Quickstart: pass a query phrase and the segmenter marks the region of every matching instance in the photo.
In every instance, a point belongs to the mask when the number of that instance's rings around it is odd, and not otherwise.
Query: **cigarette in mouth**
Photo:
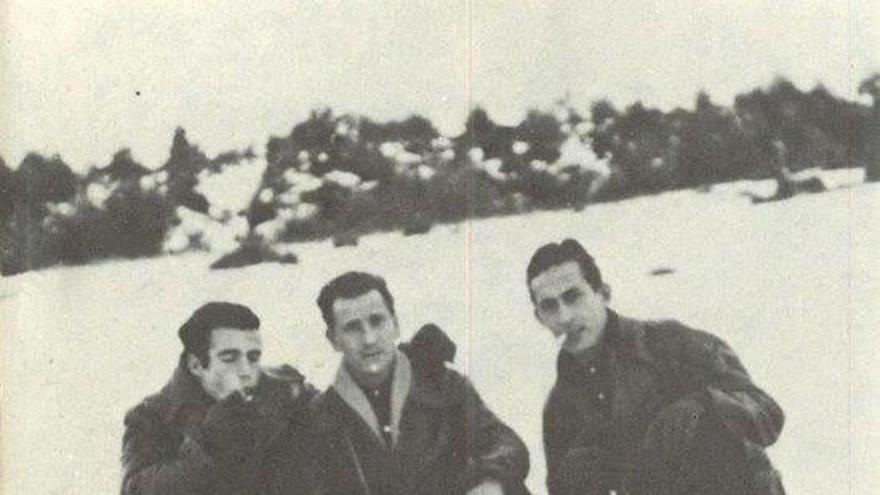
[[[247,403],[252,401],[253,399],[253,391],[249,388],[244,388],[246,389],[241,389],[237,390],[238,395],[240,396],[243,401]]]

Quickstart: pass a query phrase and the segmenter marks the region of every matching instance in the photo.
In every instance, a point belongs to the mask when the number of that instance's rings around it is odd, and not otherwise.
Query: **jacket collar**
[[[332,387],[343,401],[366,423],[377,438],[384,443],[383,437],[375,414],[368,400],[344,365],[340,365]],[[392,446],[397,444],[400,432],[400,424],[403,408],[413,386],[413,374],[411,364],[406,356],[400,351],[396,351],[391,388],[391,430]]]
[[[203,389],[200,383],[189,371],[186,365],[185,357],[182,355],[169,382],[165,385],[160,393],[160,399],[162,403],[160,410],[165,422],[173,422],[196,413],[204,413],[214,401]]]
[[[657,365],[656,359],[654,353],[650,352],[647,343],[648,324],[643,321],[633,319],[621,316],[618,316],[618,324],[615,342],[613,347],[617,352],[620,357],[634,359],[653,366]]]

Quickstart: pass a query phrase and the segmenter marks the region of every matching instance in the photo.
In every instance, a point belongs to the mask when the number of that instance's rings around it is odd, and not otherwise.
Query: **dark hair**
[[[572,239],[566,239],[559,243],[548,243],[536,250],[529,263],[527,270],[527,285],[529,289],[530,296],[533,297],[530,284],[533,279],[550,268],[574,260],[578,265],[583,276],[592,289],[600,290],[603,284],[600,271],[593,258],[580,243]]]
[[[260,325],[260,320],[252,310],[243,305],[225,302],[210,302],[197,309],[179,329],[178,335],[184,346],[184,353],[194,354],[207,367],[209,359],[208,352],[210,345],[211,332],[218,328],[229,328],[247,331],[253,331],[258,329]]]
[[[349,271],[335,278],[326,284],[321,290],[316,302],[320,309],[324,320],[329,329],[334,325],[333,305],[336,300],[341,298],[348,299],[359,297],[373,290],[377,290],[382,296],[387,307],[391,314],[395,316],[394,300],[388,289],[384,279],[375,275],[363,272]]]

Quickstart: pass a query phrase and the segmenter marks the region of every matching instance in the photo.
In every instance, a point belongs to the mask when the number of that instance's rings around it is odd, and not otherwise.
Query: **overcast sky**
[[[58,153],[75,169],[107,163],[115,150],[130,146],[136,159],[153,168],[166,160],[175,126],[180,126],[209,154],[250,145],[261,154],[269,135],[284,135],[319,105],[385,120],[417,113],[428,116],[443,133],[460,133],[469,107],[480,103],[497,122],[516,124],[529,107],[545,107],[568,91],[575,106],[586,111],[591,101],[604,95],[622,107],[637,99],[661,108],[692,107],[696,92],[704,87],[717,103],[730,104],[733,96],[784,75],[806,90],[821,82],[838,95],[853,99],[858,82],[880,68],[880,2],[873,0],[725,0],[435,1],[368,1],[232,0],[0,0],[0,156],[15,167],[27,151]]]

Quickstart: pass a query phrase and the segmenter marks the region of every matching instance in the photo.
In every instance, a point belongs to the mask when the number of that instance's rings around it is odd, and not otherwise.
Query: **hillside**
[[[543,212],[436,227],[426,236],[402,237],[399,233],[365,236],[356,248],[333,249],[328,241],[295,246],[301,262],[294,266],[266,264],[238,270],[208,271],[215,254],[192,254],[31,272],[0,281],[0,319],[3,323],[2,493],[35,495],[115,493],[118,487],[123,412],[167,381],[179,353],[176,329],[195,307],[208,300],[227,299],[251,305],[262,318],[267,363],[293,362],[320,388],[328,383],[338,360],[325,340],[315,298],[323,282],[346,269],[360,269],[384,274],[395,296],[405,339],[423,322],[434,321],[451,333],[460,348],[457,366],[468,374],[496,413],[522,435],[531,450],[532,472],[528,483],[537,494],[544,493],[544,464],[540,436],[540,411],[554,376],[555,342],[534,320],[524,283],[525,266],[534,248],[547,241],[575,236],[593,252],[613,290],[612,307],[633,317],[676,318],[724,337],[737,351],[756,382],[778,399],[788,415],[781,441],[769,451],[791,494],[880,493],[880,483],[872,466],[880,465],[880,381],[876,374],[880,319],[880,256],[880,185],[861,185],[755,206],[741,192],[773,189],[768,183],[733,183],[714,187],[711,192],[680,191],[591,206],[581,212]],[[834,178],[843,184],[861,180],[844,170]],[[670,272],[662,276],[650,275],[657,269]]]

